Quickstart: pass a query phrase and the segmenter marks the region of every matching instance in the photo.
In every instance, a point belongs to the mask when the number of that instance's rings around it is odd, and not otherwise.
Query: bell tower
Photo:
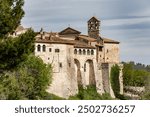
[[[88,22],[88,35],[93,38],[98,39],[99,37],[99,32],[100,28],[99,30],[100,26],[100,22],[97,18],[93,16]]]

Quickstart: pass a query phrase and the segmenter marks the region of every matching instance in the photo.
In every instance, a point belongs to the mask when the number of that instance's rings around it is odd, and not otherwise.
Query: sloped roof
[[[77,48],[84,48],[95,49],[95,47],[87,44],[86,43],[78,42],[80,41],[75,41],[74,47]]]
[[[20,25],[20,27],[19,25],[15,31],[16,31],[16,32],[24,30],[24,27]]]
[[[37,37],[35,42],[40,43],[51,43],[64,44],[68,44],[73,45],[76,43],[74,41],[70,40],[66,40],[59,37],[45,37],[45,39],[41,39],[41,37]]]
[[[110,39],[102,37],[102,38],[105,44],[106,43],[114,43],[119,44],[120,42]]]
[[[95,42],[97,40],[86,35],[79,35],[78,37],[89,41],[90,42]]]
[[[94,45],[97,45],[95,46],[103,47],[105,45],[103,45],[99,43],[98,43]]]
[[[99,22],[100,22],[100,20],[94,16],[87,21],[90,22],[91,20],[95,20]]]
[[[58,33],[61,35],[74,34],[80,34],[81,32],[70,27],[69,27],[65,29]]]
[[[96,48],[92,46],[80,41],[76,40],[72,40],[64,39],[60,37],[57,37],[53,35],[47,36],[43,39],[42,38],[40,35],[38,36],[36,36],[36,41],[34,42],[40,43],[44,43],[59,44],[63,44],[74,45],[75,48],[85,48],[94,49]]]

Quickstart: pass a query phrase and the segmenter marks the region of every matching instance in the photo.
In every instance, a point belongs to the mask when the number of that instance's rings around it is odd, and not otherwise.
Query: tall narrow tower
[[[88,22],[88,35],[93,38],[98,39],[99,37],[99,32],[100,28],[99,30],[100,26],[100,22],[97,18],[93,16]]]

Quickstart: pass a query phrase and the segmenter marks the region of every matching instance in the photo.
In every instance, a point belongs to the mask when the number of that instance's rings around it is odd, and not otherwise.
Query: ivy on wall
[[[120,86],[119,77],[119,73],[120,69],[118,65],[116,65],[118,64],[114,65],[111,69],[110,79],[112,88],[117,99],[118,97],[119,99],[120,93]]]

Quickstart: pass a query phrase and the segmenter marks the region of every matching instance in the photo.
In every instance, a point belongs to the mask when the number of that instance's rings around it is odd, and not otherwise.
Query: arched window
[[[41,46],[39,44],[37,47],[37,51],[40,52],[41,50]]]
[[[80,48],[79,50],[79,55],[83,54],[82,53],[82,50]]]
[[[83,55],[86,55],[86,52],[84,48],[83,51]]]
[[[74,52],[74,54],[77,54],[77,49],[75,49]]]
[[[43,52],[47,51],[46,50],[46,46],[44,44],[43,46]]]
[[[94,55],[94,50],[91,50],[91,55]]]
[[[88,48],[87,53],[87,55],[90,55],[90,50]]]

